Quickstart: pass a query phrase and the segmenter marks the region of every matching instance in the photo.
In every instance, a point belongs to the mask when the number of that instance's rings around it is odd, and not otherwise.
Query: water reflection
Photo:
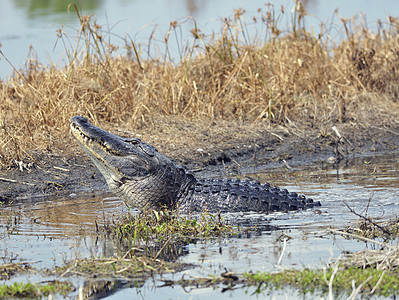
[[[57,199],[45,200],[29,202],[21,202],[13,205],[7,206],[2,209],[0,219],[3,224],[8,223],[8,229],[12,232],[21,235],[43,235],[55,237],[67,236],[71,237],[89,233],[95,233],[98,226],[102,226],[113,222],[128,213],[122,201],[114,197],[104,197],[105,195],[89,196],[80,197],[68,197]]]
[[[31,18],[35,18],[43,16],[47,16],[55,14],[66,14],[71,3],[77,3],[78,8],[88,13],[93,12],[103,5],[103,0],[77,0],[73,1],[57,0],[12,0],[16,8],[21,9],[25,11],[27,17]],[[74,11],[73,6],[69,10]]]
[[[185,2],[186,8],[190,15],[195,16],[201,13],[201,10],[205,9],[209,2],[209,0],[186,0]]]
[[[23,10],[28,18],[39,18],[44,16],[48,16],[56,14],[67,14],[70,10],[74,14],[74,9],[71,4],[75,3],[80,10],[86,14],[91,14],[103,8],[104,4],[104,0],[77,0],[73,1],[59,0],[12,0],[15,8]],[[204,10],[208,4],[209,0],[184,0],[182,4],[183,4],[188,15],[195,16],[201,13],[201,10]],[[131,0],[125,0],[120,3],[112,3],[115,5],[126,5],[126,2],[134,2]],[[180,3],[176,6],[181,6]]]

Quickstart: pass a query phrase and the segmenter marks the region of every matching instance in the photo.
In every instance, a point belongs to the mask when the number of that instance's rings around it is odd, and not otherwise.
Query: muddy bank
[[[270,171],[316,163],[326,164],[343,163],[349,158],[394,153],[399,150],[399,128],[392,127],[345,124],[316,129],[305,126],[284,126],[264,128],[255,124],[250,125],[226,123],[201,124],[188,122],[169,122],[165,123],[161,122],[134,132],[107,128],[117,134],[127,136],[136,136],[157,147],[159,151],[170,157],[178,163],[192,170],[199,176],[215,176],[236,175],[268,169]],[[14,166],[2,171],[0,178],[0,200],[4,202],[35,201],[44,196],[57,195],[73,196],[73,194],[104,191],[108,189],[101,175],[70,135],[66,132],[65,148],[54,151],[30,153],[31,159],[21,162],[15,162]]]

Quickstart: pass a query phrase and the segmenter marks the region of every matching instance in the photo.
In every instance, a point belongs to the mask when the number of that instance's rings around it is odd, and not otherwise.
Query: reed
[[[253,16],[251,25],[245,11],[240,9],[232,16],[221,21],[221,29],[218,34],[206,35],[193,22],[192,39],[185,43],[179,39],[181,28],[178,22],[172,22],[164,40],[157,45],[164,49],[158,58],[146,58],[144,48],[129,37],[125,41],[126,55],[117,55],[120,49],[109,41],[110,34],[89,17],[81,15],[74,5],[80,24],[75,41],[70,42],[60,29],[58,36],[66,49],[68,63],[66,67],[46,66],[32,59],[25,69],[17,71],[14,77],[0,83],[0,162],[3,167],[11,164],[13,160],[21,160],[34,156],[36,150],[64,150],[70,116],[78,114],[85,115],[93,122],[107,128],[111,124],[130,130],[151,124],[161,116],[183,120],[224,120],[273,124],[286,122],[287,118],[296,122],[307,122],[317,126],[326,122],[343,122],[360,120],[362,111],[372,102],[375,108],[390,112],[395,111],[399,88],[399,41],[398,37],[399,19],[390,17],[384,23],[380,22],[377,31],[370,30],[362,20],[342,19],[334,28],[341,33],[342,39],[338,42],[332,40],[325,24],[320,24],[320,33],[316,34],[305,27],[306,13],[299,0],[291,13],[292,27],[286,29],[280,23],[286,12],[269,4]],[[179,45],[179,62],[173,62],[169,50],[172,35]],[[262,29],[255,36],[251,36],[249,27],[255,25]],[[151,36],[148,41],[148,50],[155,42]]]

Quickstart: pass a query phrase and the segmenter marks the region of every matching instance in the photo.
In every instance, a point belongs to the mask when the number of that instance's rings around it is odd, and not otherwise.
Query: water
[[[220,32],[221,24],[220,20],[233,15],[234,9],[241,8],[246,9],[248,16],[246,20],[250,29],[251,37],[257,33],[262,36],[262,27],[258,24],[252,24],[251,16],[256,14],[258,8],[265,8],[265,2],[253,0],[154,0],[150,1],[140,0],[82,0],[78,2],[82,10],[82,14],[90,15],[97,19],[98,24],[103,26],[104,38],[123,48],[123,38],[129,35],[135,42],[145,50],[147,49],[149,38],[153,31],[155,36],[153,46],[148,55],[155,56],[163,55],[163,40],[169,29],[170,22],[177,20],[181,27],[176,36],[172,34],[169,46],[174,60],[178,60],[182,49],[187,43],[191,44],[192,36],[190,32],[194,27],[194,22],[188,16],[193,17],[204,35]],[[0,56],[0,78],[5,79],[12,75],[13,69],[10,63],[16,68],[23,67],[27,57],[38,58],[41,63],[62,66],[66,64],[65,48],[61,40],[57,40],[57,30],[61,28],[69,51],[79,28],[79,22],[72,7],[68,7],[69,1],[15,0],[2,0],[0,4],[0,48],[9,62],[4,57]],[[331,36],[336,39],[344,34],[335,30],[340,17],[349,18],[362,12],[367,16],[366,20],[371,28],[375,28],[378,18],[384,22],[388,16],[399,9],[399,2],[394,0],[375,1],[371,0],[348,0],[326,1],[308,0],[303,2],[309,14],[306,20],[308,28],[313,28],[317,33],[320,22],[331,24],[332,29]],[[281,21],[283,26],[290,26],[290,12],[293,6],[293,0],[276,0],[271,2],[275,5],[277,13],[282,5],[285,9],[287,18]],[[337,8],[338,15],[333,14]],[[120,53],[124,54],[121,48]]]
[[[104,241],[100,244],[96,234],[97,226],[102,226],[111,220],[116,220],[127,212],[123,202],[117,198],[104,194],[99,194],[94,197],[82,195],[76,198],[49,199],[45,201],[35,201],[6,206],[1,209],[0,244],[0,256],[6,264],[11,261],[35,261],[35,267],[44,268],[50,268],[56,265],[60,265],[67,260],[83,257],[94,256],[111,256],[115,251],[112,242]]]
[[[388,220],[398,215],[399,211],[398,197],[399,161],[394,155],[374,158],[363,158],[337,168],[329,166],[316,165],[289,171],[282,170],[248,175],[294,191],[301,192],[322,202],[323,206],[318,209],[297,212],[265,214],[225,214],[228,222],[258,224],[260,230],[240,237],[209,239],[185,246],[185,254],[179,258],[177,262],[195,264],[193,269],[148,279],[139,287],[127,287],[118,289],[108,297],[114,299],[136,298],[145,299],[175,299],[179,298],[206,299],[217,297],[221,299],[233,297],[243,299],[250,298],[255,288],[240,288],[222,294],[221,287],[202,288],[162,287],[163,283],[160,279],[169,279],[192,278],[199,276],[219,275],[227,269],[234,272],[257,271],[278,271],[281,267],[301,269],[305,267],[321,268],[334,259],[338,258],[343,251],[357,251],[376,248],[374,244],[322,234],[324,229],[332,228],[341,229],[354,224],[359,219],[346,207],[345,203],[358,213],[382,220]],[[115,220],[126,213],[126,209],[120,200],[107,194],[54,199],[33,203],[21,203],[2,208],[0,216],[0,256],[4,262],[34,262],[33,266],[39,268],[51,268],[77,258],[111,256],[119,251],[113,241],[97,235],[95,229]],[[271,294],[275,299],[301,298],[294,289],[287,288]],[[13,277],[11,281],[29,280],[35,282],[39,280],[37,275]],[[74,278],[76,286],[84,284],[84,278]],[[285,237],[287,245],[283,251]]]

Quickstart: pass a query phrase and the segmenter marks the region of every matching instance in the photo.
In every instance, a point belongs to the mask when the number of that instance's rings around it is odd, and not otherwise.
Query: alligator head
[[[135,138],[125,138],[112,134],[89,123],[86,118],[79,116],[74,116],[71,120],[71,132],[81,146],[88,154],[105,179],[111,191],[123,199],[127,206],[137,208],[141,210],[152,209],[158,209],[163,206],[173,207],[176,203],[177,198],[186,192],[188,185],[192,184],[195,178],[183,168],[175,164],[169,159],[161,154],[152,146],[143,142],[139,139]]]

